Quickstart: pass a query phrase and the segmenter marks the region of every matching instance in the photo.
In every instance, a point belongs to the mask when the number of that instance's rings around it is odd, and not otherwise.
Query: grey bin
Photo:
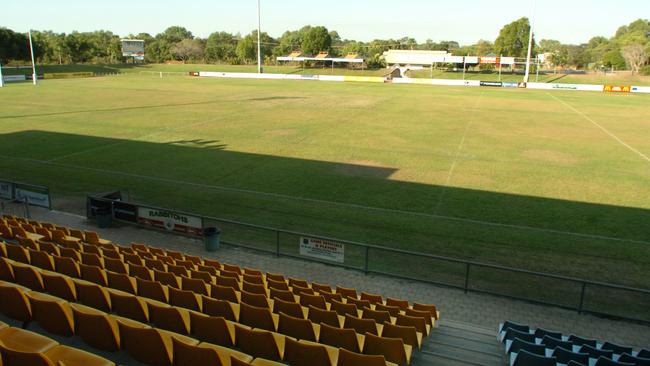
[[[215,227],[207,227],[203,229],[204,240],[205,246],[206,251],[210,252],[214,252],[219,248],[220,244],[220,235],[221,231]]]
[[[100,228],[108,228],[111,226],[112,222],[112,217],[111,210],[109,209],[102,208],[96,210],[96,215],[97,223]]]

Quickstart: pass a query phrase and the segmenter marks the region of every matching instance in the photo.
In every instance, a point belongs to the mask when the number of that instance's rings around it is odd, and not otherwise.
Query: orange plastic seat
[[[123,273],[115,273],[110,271],[106,273],[107,275],[108,283],[108,287],[121,291],[132,294],[136,294],[136,280]]]
[[[234,347],[234,325],[228,323],[225,318],[205,315],[194,312],[189,312],[190,322],[191,336],[203,342],[206,342],[227,347]]]
[[[290,316],[304,319],[305,317],[302,306],[300,304],[293,302],[289,302],[279,299],[275,299],[273,305],[273,313],[278,314],[282,312]]]
[[[10,283],[4,282],[0,282],[0,297],[3,301],[0,301],[0,312],[10,318],[25,322],[26,322],[32,319],[31,305],[26,295],[23,287]]]
[[[280,313],[278,323],[278,333],[280,333],[300,340],[317,341],[317,333],[313,323],[309,320],[290,316],[284,313]]]
[[[250,305],[258,307],[267,308],[269,307],[268,299],[265,295],[250,293],[246,291],[242,290],[240,293],[240,302]]]
[[[111,307],[113,312],[121,316],[137,321],[145,323],[149,321],[148,307],[145,300],[137,296],[126,293],[123,293],[115,291],[111,291],[109,294],[111,302]]]
[[[321,309],[313,306],[309,306],[308,319],[312,321],[313,323],[318,324],[327,324],[336,327],[340,327],[341,325],[338,314],[334,311]]]
[[[370,319],[363,319],[351,316],[346,313],[344,323],[344,328],[349,328],[356,329],[357,333],[364,334],[369,333],[374,335],[378,335],[377,325],[374,320]]]
[[[387,361],[395,363],[399,365],[409,365],[411,360],[412,347],[404,344],[401,338],[391,338],[379,337],[373,334],[367,333],[366,332],[363,353],[370,355],[383,355]]]
[[[180,290],[175,288],[169,288],[169,304],[175,306],[200,312],[202,311],[202,307],[201,296],[191,291]]]
[[[326,302],[324,297],[320,295],[314,295],[304,294],[304,293],[300,295],[300,304],[303,306],[307,307],[311,306],[326,310],[327,308]]]
[[[44,284],[40,272],[35,269],[35,267],[18,263],[14,263],[13,267],[14,278],[16,283],[23,286],[35,291],[44,292]]]
[[[56,297],[36,292],[31,292],[26,295],[30,302],[32,313],[32,319],[37,322],[40,326],[48,332],[68,337],[74,335],[74,323],[72,311],[69,305],[66,301]]]
[[[270,360],[282,360],[283,358],[286,337],[264,330],[251,329],[239,326],[238,324],[235,324],[235,335],[236,345],[241,351],[254,357],[258,357]]]
[[[360,353],[362,348],[362,339],[364,339],[364,335],[359,335],[354,329],[334,327],[323,323],[321,323],[319,339],[319,342],[325,344],[338,348],[346,349],[350,351]]]
[[[77,298],[76,289],[73,281],[68,277],[57,273],[53,273],[43,272],[41,276],[43,280],[45,292],[46,292],[52,295],[71,302],[76,302]]]
[[[260,307],[252,306],[242,302],[240,306],[239,323],[255,328],[262,329],[270,331],[276,331],[277,328],[271,312],[269,308]]]
[[[165,303],[169,302],[168,291],[168,287],[158,282],[145,280],[140,278],[136,278],[137,290],[138,295],[147,298],[159,301]]]
[[[336,293],[340,293],[344,298],[349,297],[356,298],[354,299],[358,298],[356,290],[351,288],[347,288],[340,286],[337,285],[336,288]]]
[[[390,314],[386,311],[377,310],[373,310],[369,308],[363,308],[362,318],[367,319],[371,319],[375,321],[375,322],[379,324],[383,324],[385,322],[391,323],[391,318]]]
[[[202,296],[203,308],[203,313],[211,316],[218,317],[222,317],[230,321],[236,322],[237,320],[235,313],[232,306],[230,302],[223,300],[215,299]]]
[[[84,342],[92,347],[102,350],[112,352],[119,350],[119,334],[116,320],[112,317],[101,311],[79,304],[70,304],[73,313],[75,325],[75,334],[81,337]]]

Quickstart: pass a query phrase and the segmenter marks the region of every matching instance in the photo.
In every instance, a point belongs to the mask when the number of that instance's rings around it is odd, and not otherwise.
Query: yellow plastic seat
[[[159,301],[165,303],[169,301],[168,287],[158,282],[145,280],[140,278],[136,278],[137,292],[139,296]]]
[[[67,276],[54,272],[41,271],[41,276],[43,280],[45,292],[68,301],[73,302],[77,301],[76,289],[73,281]]]
[[[336,311],[338,314],[342,316],[349,315],[356,317],[358,316],[358,310],[356,306],[357,305],[344,303],[334,300],[333,299],[330,303],[330,310]]]
[[[289,288],[288,284],[284,281],[277,281],[270,279],[267,276],[266,282],[267,286],[269,289],[273,289],[285,291],[289,291]]]
[[[363,350],[363,354],[374,355],[383,355],[387,361],[395,363],[399,365],[410,365],[412,351],[412,347],[404,344],[401,338],[393,338],[379,337],[370,333],[365,333],[365,342]]]
[[[175,306],[200,312],[202,311],[202,305],[201,296],[191,291],[180,290],[175,288],[169,288],[169,304]]]
[[[430,326],[426,322],[424,318],[420,317],[416,317],[400,314],[398,314],[396,318],[396,325],[405,326],[412,326],[416,328],[417,332],[421,333],[425,336],[429,336]]]
[[[201,343],[197,345],[191,345],[173,338],[172,337],[173,347],[173,362],[174,366],[212,366],[217,365],[230,366],[231,362],[231,357],[247,362],[253,359],[251,356],[235,350],[232,350],[222,346],[206,343]]]
[[[119,259],[109,258],[104,258],[104,269],[111,272],[124,274],[128,273],[127,267],[126,263]]]
[[[374,294],[363,292],[361,292],[360,297],[361,300],[366,300],[370,302],[372,304],[383,304],[383,299],[381,295]]]
[[[337,293],[341,294],[344,298],[349,297],[354,298],[354,299],[358,298],[356,290],[351,288],[342,287],[337,285],[336,288],[336,293]]]
[[[239,323],[255,328],[276,332],[277,324],[269,308],[258,307],[247,304],[243,302],[240,304]]]
[[[169,306],[164,304],[148,302],[147,304],[148,308],[150,322],[158,328],[184,335],[189,335],[190,331],[190,318],[188,310],[173,306]]]
[[[321,324],[319,338],[319,342],[325,344],[338,348],[346,349],[353,352],[360,353],[363,347],[365,337],[362,335],[357,333],[354,329],[334,327],[326,324]]]
[[[270,296],[268,296],[272,299],[280,299],[284,301],[291,302],[297,302],[298,297],[297,296],[293,294],[293,292],[286,290],[287,291],[274,288],[270,288]]]
[[[235,335],[236,345],[241,351],[254,357],[259,357],[270,360],[275,360],[279,361],[283,359],[286,339],[287,337],[279,334],[264,330],[252,329],[235,324]]]
[[[136,281],[131,277],[123,273],[117,273],[108,271],[106,272],[107,276],[108,287],[128,293],[135,294],[137,293],[136,288]]]
[[[105,267],[104,261],[102,257],[95,253],[89,253],[85,252],[80,254],[81,256],[81,263],[86,265],[100,267]],[[111,258],[107,258],[105,259],[109,259]]]
[[[413,303],[413,307],[412,308],[413,310],[422,311],[428,311],[434,319],[438,320],[440,315],[440,313],[435,305],[431,304]]]
[[[30,302],[25,293],[27,289],[21,286],[6,282],[0,282],[0,307],[0,312],[10,318],[25,322],[26,322],[32,319],[32,314]]]
[[[391,319],[390,313],[386,311],[377,310],[373,310],[369,308],[363,308],[362,318],[367,319],[371,319],[375,321],[375,322],[379,324],[383,324],[385,322],[390,323],[394,323]]]
[[[143,279],[149,281],[153,281],[153,274],[151,270],[144,266],[137,265],[133,264],[128,265],[129,272],[129,276],[138,278]]]
[[[240,293],[240,302],[248,304],[253,306],[265,308],[269,308],[269,304],[268,299],[265,295],[252,293],[242,290]]]
[[[381,336],[391,338],[401,338],[405,344],[407,344],[414,348],[421,349],[422,343],[422,333],[417,332],[415,326],[405,326],[395,325],[388,322],[384,322]]]
[[[305,319],[305,312],[300,304],[294,302],[290,302],[284,301],[280,299],[275,299],[273,302],[273,313],[277,314],[282,313],[295,317]]]
[[[361,354],[344,349],[339,349],[339,355],[338,362],[337,366],[385,366],[391,363],[386,362],[384,355],[367,355]]]
[[[340,316],[334,311],[330,310],[326,310],[311,306],[309,306],[308,319],[317,324],[327,324],[334,327],[341,327],[342,323]]]
[[[69,305],[65,300],[45,294],[35,292],[31,292],[26,295],[30,302],[32,313],[32,319],[37,322],[40,326],[48,332],[68,337],[74,335],[74,321],[72,311]]]
[[[80,271],[78,263],[73,260],[72,258],[56,256],[53,256],[55,264],[55,272],[74,278],[80,278]]]
[[[116,320],[111,316],[101,311],[79,304],[70,304],[73,313],[75,324],[75,334],[81,337],[84,342],[92,347],[106,351],[113,352],[119,350],[120,346],[120,339]]]
[[[234,324],[221,317],[209,316],[195,312],[189,312],[191,330],[190,335],[200,341],[227,347],[234,347]]]
[[[110,291],[109,294],[111,302],[112,311],[121,316],[137,321],[145,323],[149,321],[149,316],[147,303],[143,298],[127,293],[122,293],[118,291]]]
[[[108,285],[106,271],[99,267],[80,264],[79,266],[81,275],[81,279],[90,282],[94,283],[100,286],[107,287]]]
[[[31,266],[18,263],[13,263],[13,270],[16,283],[23,286],[35,291],[44,292],[44,287],[43,280],[38,270]]]
[[[29,257],[30,255],[30,264],[41,269],[50,271],[54,271],[54,262],[51,255],[44,251],[36,251],[30,250]]]
[[[196,294],[201,295],[210,296],[209,288],[206,284],[203,279],[191,278],[186,277],[182,276],[181,279],[182,290],[190,291]]]
[[[336,366],[338,361],[338,349],[317,343],[301,341],[297,341],[287,338],[285,347],[284,360],[292,366]]]
[[[370,333],[374,335],[378,335],[379,334],[378,330],[378,326],[374,320],[370,319],[365,319],[359,318],[346,314],[344,322],[344,328],[350,328],[355,329],[358,333],[363,334]]]
[[[320,327],[314,324],[309,320],[302,318],[298,318],[290,316],[284,313],[280,313],[278,323],[278,333],[280,333],[297,339],[311,341],[316,341],[319,333]]]
[[[105,288],[93,283],[87,281],[75,279],[73,281],[75,285],[78,301],[83,304],[96,309],[107,312],[111,312],[111,305],[109,293]]]
[[[202,296],[203,308],[203,313],[207,315],[218,317],[222,317],[228,320],[233,321],[237,321],[236,313],[232,306],[230,302],[223,300],[215,299]]]
[[[97,355],[78,349],[62,345],[59,345],[46,352],[44,356],[52,362],[52,365],[73,365],[96,366],[115,366],[115,363]]]

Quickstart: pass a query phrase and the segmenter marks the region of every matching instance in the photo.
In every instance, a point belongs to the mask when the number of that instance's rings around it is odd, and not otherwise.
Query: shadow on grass
[[[0,135],[1,177],[50,186],[56,195],[75,196],[82,200],[86,193],[128,189],[135,201],[211,216],[333,237],[379,244],[389,248],[401,249],[638,287],[647,287],[647,274],[650,269],[650,209],[613,206],[398,181],[390,179],[399,169],[368,164],[342,163],[231,151],[228,146],[215,139],[174,140],[164,143],[124,140],[32,130]],[[344,265],[352,268],[388,274],[457,287],[464,287],[466,269],[463,264],[408,254],[400,254],[378,248],[366,253],[362,247],[346,244]],[[579,301],[580,289],[574,282],[558,281],[480,267],[470,273],[469,289],[497,293],[574,308]],[[300,238],[293,234],[250,228],[219,222],[225,241],[272,252],[298,256]],[[619,302],[604,301],[594,289],[586,293],[585,308],[650,320],[650,296],[634,296],[634,307],[625,301],[626,294],[618,294]],[[445,200],[437,211],[438,198],[444,193]]]

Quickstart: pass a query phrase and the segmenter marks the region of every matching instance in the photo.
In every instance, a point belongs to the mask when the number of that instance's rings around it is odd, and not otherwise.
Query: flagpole
[[[31,29],[29,31],[29,43],[31,55],[32,65],[32,71],[33,85],[37,85],[37,77],[35,65],[34,51],[33,47]]]
[[[262,72],[262,66],[261,45],[261,15],[260,4],[260,0],[257,0],[257,7],[258,23],[257,42],[258,64],[258,73],[261,74]]]

